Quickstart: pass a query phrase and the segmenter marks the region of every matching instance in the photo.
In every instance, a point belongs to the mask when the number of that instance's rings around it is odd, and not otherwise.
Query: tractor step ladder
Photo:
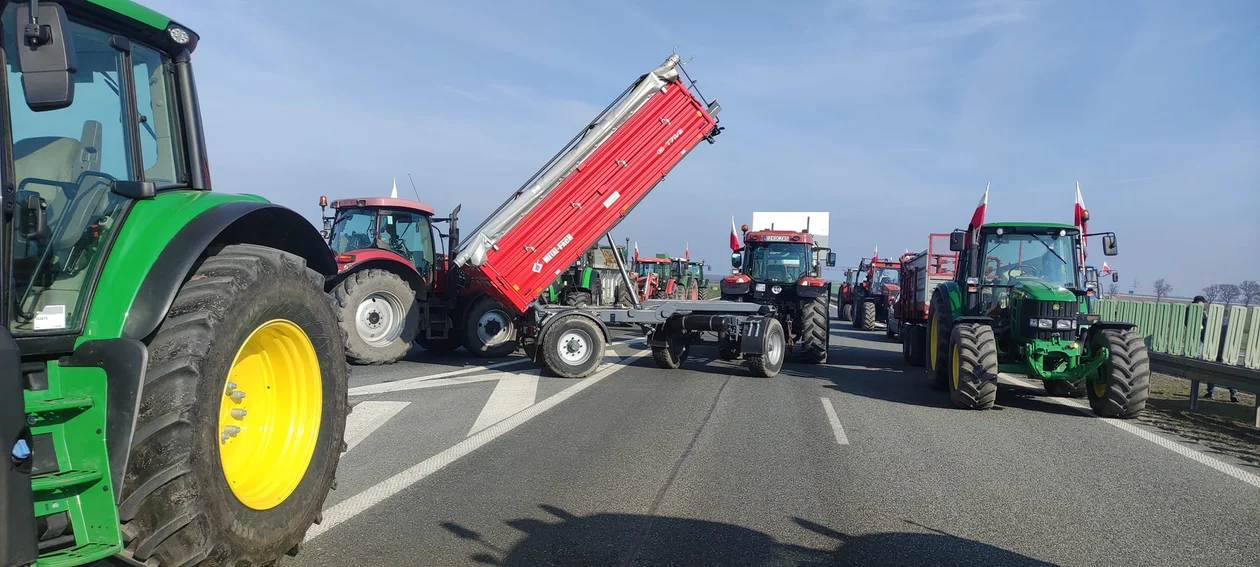
[[[425,320],[429,323],[426,327],[426,338],[431,339],[445,339],[449,338],[452,327],[451,319],[448,315],[447,307],[444,303],[438,302],[429,302],[427,301],[423,303],[423,312]]]
[[[24,391],[26,416],[32,439],[32,485],[36,518],[40,539],[40,556],[34,567],[53,567],[82,564],[103,559],[122,551],[122,546],[114,488],[110,479],[108,454],[104,433],[106,429],[106,375],[100,368],[76,368],[73,373],[63,372],[55,361],[47,364],[47,388]]]

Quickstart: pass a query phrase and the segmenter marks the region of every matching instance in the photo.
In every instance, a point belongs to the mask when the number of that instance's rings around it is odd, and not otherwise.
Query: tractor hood
[[[1016,291],[1028,298],[1044,301],[1076,301],[1077,297],[1072,290],[1066,288],[1040,281],[1020,281],[1013,287]]]
[[[881,285],[881,288],[885,294],[898,292],[900,290],[900,286],[896,284],[885,283]]]

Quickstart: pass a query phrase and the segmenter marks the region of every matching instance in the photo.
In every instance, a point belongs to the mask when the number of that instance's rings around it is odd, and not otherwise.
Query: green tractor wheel
[[[1141,336],[1131,329],[1104,329],[1091,335],[1091,350],[1107,347],[1109,351],[1108,359],[1099,369],[1086,389],[1092,410],[1100,417],[1130,419],[1137,417],[1145,407],[1150,388],[1150,363],[1147,348]]]
[[[699,300],[708,300],[709,288],[707,284],[698,286],[697,291],[696,298]]]
[[[270,564],[286,552],[295,553],[309,525],[318,520],[342,451],[349,371],[334,310],[319,274],[307,268],[302,258],[272,248],[235,244],[210,253],[182,287],[149,346],[150,359],[118,513],[129,552],[135,560],[166,565],[217,564],[245,556],[254,564]]]
[[[950,397],[955,406],[964,409],[986,410],[992,408],[996,400],[998,373],[998,362],[996,341],[991,327],[977,323],[958,323],[952,330],[949,344],[950,350],[949,374],[950,378]]]

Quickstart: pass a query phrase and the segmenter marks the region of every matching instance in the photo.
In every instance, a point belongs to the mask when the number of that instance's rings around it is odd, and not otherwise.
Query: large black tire
[[[563,301],[564,305],[576,307],[590,307],[593,303],[591,293],[583,291],[574,291],[567,293]]]
[[[873,331],[877,322],[877,311],[875,302],[868,300],[862,300],[859,306],[859,316],[860,322],[859,329],[866,331]]]
[[[853,305],[850,301],[849,303],[844,303],[840,308],[840,317],[842,321],[852,322],[854,317],[854,310]]]
[[[1085,396],[1085,390],[1088,385],[1086,379],[1080,379],[1075,381],[1063,380],[1043,380],[1043,386],[1049,396],[1055,397],[1080,398]]]
[[[634,299],[632,294],[626,287],[624,283],[622,283],[617,286],[615,293],[615,306],[626,308],[633,307],[634,303]]]
[[[706,285],[702,285],[697,288],[697,300],[707,300],[709,292],[709,287]]]
[[[947,390],[949,382],[949,340],[951,333],[951,329],[943,314],[938,311],[935,301],[930,308],[925,340],[926,347],[925,352],[926,367],[934,388],[940,390]]]
[[[516,351],[518,346],[517,329],[514,317],[496,300],[484,294],[478,298],[469,309],[464,324],[463,346],[471,353],[482,358],[499,358],[507,356]]]
[[[651,348],[654,360],[660,369],[679,369],[689,356],[690,344],[684,337],[678,336],[670,336],[667,341],[667,346],[661,347],[655,346]]]
[[[996,399],[998,375],[998,362],[996,341],[991,327],[978,323],[959,323],[952,329],[950,341],[950,397],[955,406],[964,409],[986,410],[992,408]]]
[[[827,297],[823,295],[802,303],[801,307],[802,317],[802,330],[799,338],[801,349],[801,358],[803,362],[813,364],[821,364],[827,362],[829,347],[829,314]]]
[[[750,354],[745,356],[745,360],[752,373],[757,376],[767,378],[776,376],[780,371],[784,362],[787,345],[784,331],[781,324],[777,319],[770,318],[765,320],[766,329],[763,334],[763,354],[755,355]]]
[[[351,362],[364,365],[387,364],[398,361],[409,351],[417,334],[420,318],[420,306],[415,300],[415,290],[400,276],[390,271],[378,269],[365,269],[347,277],[332,290],[340,326],[346,335],[345,348],[347,356]]]
[[[1108,359],[1101,367],[1087,388],[1090,405],[1096,415],[1108,418],[1131,419],[1137,417],[1145,407],[1149,395],[1150,379],[1150,365],[1148,351],[1142,337],[1131,329],[1104,329],[1091,335],[1091,350],[1106,346],[1110,351]]]
[[[901,336],[901,349],[904,363],[910,364],[911,358],[911,347],[909,335],[903,332]]]
[[[332,301],[323,290],[323,276],[308,268],[302,258],[272,248],[250,245],[233,245],[209,250],[201,263],[185,282],[149,345],[148,368],[118,510],[127,551],[137,560],[167,566],[196,565],[270,565],[287,552],[295,554],[309,526],[318,521],[344,446],[348,373],[343,336]],[[254,331],[278,319],[290,322],[288,338],[308,337],[310,342],[291,350],[317,361],[318,375],[303,396],[319,395],[319,419],[309,463],[293,491],[273,506],[259,510],[243,504],[230,487],[220,460],[220,414],[234,360]],[[256,397],[283,396],[296,390],[278,387]],[[239,434],[267,435],[272,425],[263,425]]]
[[[588,317],[578,314],[564,315],[548,327],[538,346],[543,349],[541,354],[544,366],[558,376],[565,378],[585,378],[596,371],[603,359],[605,347],[604,335],[598,325]]]

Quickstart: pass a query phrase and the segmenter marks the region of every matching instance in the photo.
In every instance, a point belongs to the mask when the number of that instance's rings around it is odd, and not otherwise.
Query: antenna
[[[410,173],[407,173],[410,182],[413,189],[413,193],[415,193],[417,201],[421,201],[418,191]]]

